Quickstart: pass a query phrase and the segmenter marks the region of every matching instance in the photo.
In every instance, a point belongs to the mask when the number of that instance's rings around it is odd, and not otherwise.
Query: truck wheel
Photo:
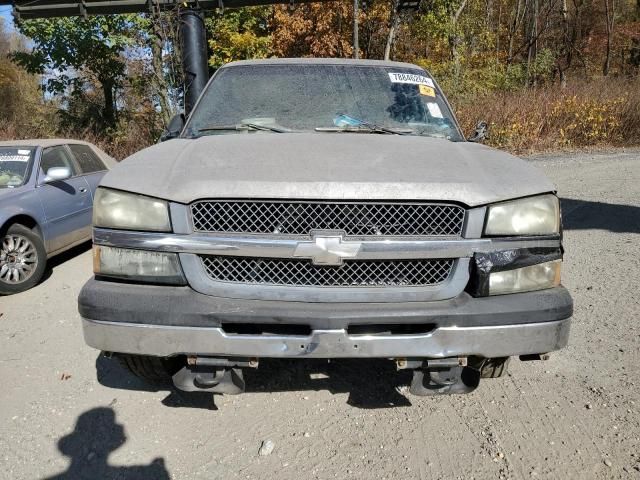
[[[0,295],[15,294],[30,289],[38,283],[44,274],[47,257],[44,243],[39,235],[34,231],[20,224],[13,224],[4,232],[0,234]]]
[[[496,378],[504,376],[507,373],[510,357],[499,357],[495,358],[491,358],[485,359],[479,369],[480,370],[481,378]]]
[[[137,377],[150,383],[159,384],[163,384],[170,383],[173,375],[181,368],[182,364],[181,359],[177,357],[167,358],[151,356],[124,354],[118,354],[117,357],[122,365]]]

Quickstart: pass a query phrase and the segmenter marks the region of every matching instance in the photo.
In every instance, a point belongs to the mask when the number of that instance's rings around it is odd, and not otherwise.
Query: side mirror
[[[185,116],[183,112],[172,117],[168,125],[163,133],[160,138],[161,143],[162,142],[178,137],[180,133],[184,127],[185,123]]]
[[[46,173],[44,181],[47,182],[58,181],[65,180],[71,177],[71,170],[67,167],[51,167]]]
[[[484,142],[488,137],[488,124],[484,121],[479,121],[476,125],[474,134],[469,137],[467,141],[471,142],[480,143]]]

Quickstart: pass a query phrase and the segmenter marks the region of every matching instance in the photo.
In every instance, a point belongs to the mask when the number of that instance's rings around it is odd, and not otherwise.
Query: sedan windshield
[[[280,133],[309,131],[327,135],[333,133],[363,133],[434,136],[460,142],[462,138],[453,116],[441,92],[426,71],[415,68],[368,65],[257,64],[232,66],[221,69],[216,75],[193,112],[185,130],[187,137],[235,133]]]
[[[0,146],[0,188],[15,188],[23,185],[28,179],[31,168],[31,164],[34,148],[30,147],[8,147]]]

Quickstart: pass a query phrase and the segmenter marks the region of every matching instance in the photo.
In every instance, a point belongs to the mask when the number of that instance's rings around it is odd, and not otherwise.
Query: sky
[[[4,6],[0,6],[0,18],[3,18],[5,26],[10,30],[14,29],[13,28],[13,19],[11,13],[12,7],[3,5]]]

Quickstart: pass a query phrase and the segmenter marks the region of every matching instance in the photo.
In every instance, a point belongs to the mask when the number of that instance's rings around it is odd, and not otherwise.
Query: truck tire
[[[178,371],[181,366],[181,360],[178,358],[168,358],[149,356],[126,354],[118,354],[117,357],[121,364],[133,374],[139,378],[153,384],[164,384],[171,383],[172,376]]]
[[[45,271],[47,256],[43,240],[37,232],[19,223],[14,223],[5,230],[0,231],[0,295],[9,295],[25,291],[37,285]]]

